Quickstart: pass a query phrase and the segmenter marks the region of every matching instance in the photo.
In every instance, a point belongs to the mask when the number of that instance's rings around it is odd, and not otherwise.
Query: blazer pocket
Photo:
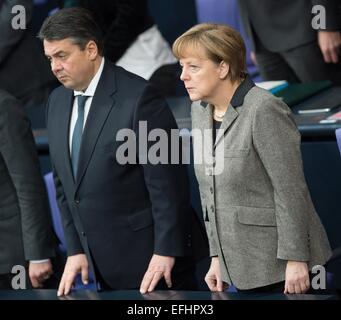
[[[142,211],[136,213],[129,217],[128,220],[130,226],[133,231],[137,231],[145,228],[153,224],[154,223],[153,216],[151,210],[151,208],[149,208]]]
[[[277,226],[275,212],[274,208],[247,207],[241,206],[237,208],[237,216],[239,223],[248,225],[265,226]]]
[[[225,149],[224,152],[224,157],[227,158],[235,158],[246,157],[249,153],[250,149],[242,149],[238,150],[230,149]]]

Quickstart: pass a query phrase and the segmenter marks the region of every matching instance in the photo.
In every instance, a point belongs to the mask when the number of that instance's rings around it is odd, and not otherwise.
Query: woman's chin
[[[192,102],[201,100],[201,98],[197,95],[189,93],[189,97]]]

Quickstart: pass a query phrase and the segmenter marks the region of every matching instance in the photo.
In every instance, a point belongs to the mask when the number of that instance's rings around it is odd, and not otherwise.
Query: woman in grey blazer
[[[173,52],[180,61],[182,72],[181,76],[192,102],[192,130],[195,170],[199,185],[205,223],[210,245],[211,265],[205,279],[211,291],[222,291],[225,283],[232,284],[239,290],[252,290],[264,291],[274,287],[285,293],[304,293],[310,288],[309,271],[315,265],[324,265],[331,255],[331,251],[325,231],[314,209],[304,177],[300,149],[300,136],[289,109],[281,100],[255,85],[245,72],[245,46],[238,32],[227,26],[215,24],[200,24],[192,28],[177,39],[173,45]]]

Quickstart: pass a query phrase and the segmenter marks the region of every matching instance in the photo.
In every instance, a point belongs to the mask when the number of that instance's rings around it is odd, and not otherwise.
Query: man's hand
[[[166,283],[169,288],[172,286],[171,277],[171,271],[175,263],[175,258],[167,256],[162,256],[154,254],[151,259],[150,263],[141,283],[140,290],[141,294],[153,291],[160,279],[165,278]]]
[[[82,281],[84,285],[88,284],[88,262],[85,254],[76,254],[78,255],[68,256],[66,263],[57,294],[58,296],[67,295],[70,291],[76,277],[80,272],[82,276]]]
[[[336,63],[340,62],[339,57],[341,49],[341,33],[338,31],[318,31],[318,43],[323,55],[325,63]]]
[[[40,288],[43,286],[43,282],[49,278],[53,273],[53,270],[52,265],[50,260],[48,260],[48,261],[40,263],[36,263],[32,262],[29,263],[29,277],[32,284],[33,288]]]
[[[222,281],[220,268],[219,261],[218,257],[212,257],[210,267],[205,277],[205,281],[212,292],[220,292],[228,288],[228,284]]]
[[[308,267],[306,262],[288,261],[286,267],[285,284],[285,288],[284,293],[295,294],[302,294],[306,292],[310,287],[310,283],[309,276]]]

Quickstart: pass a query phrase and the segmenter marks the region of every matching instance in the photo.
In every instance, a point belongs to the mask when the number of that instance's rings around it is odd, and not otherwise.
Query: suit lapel
[[[104,68],[94,96],[92,102],[82,137],[82,141],[80,150],[79,161],[76,179],[76,190],[77,190],[88,167],[95,147],[100,134],[108,116],[114,105],[115,101],[112,96],[116,89],[115,83],[116,85],[114,70],[105,62]]]
[[[220,129],[218,132],[214,146],[214,148],[215,148],[222,138],[227,132],[230,127],[236,119],[238,117],[238,113],[234,107],[230,104],[228,107],[222,122]]]

